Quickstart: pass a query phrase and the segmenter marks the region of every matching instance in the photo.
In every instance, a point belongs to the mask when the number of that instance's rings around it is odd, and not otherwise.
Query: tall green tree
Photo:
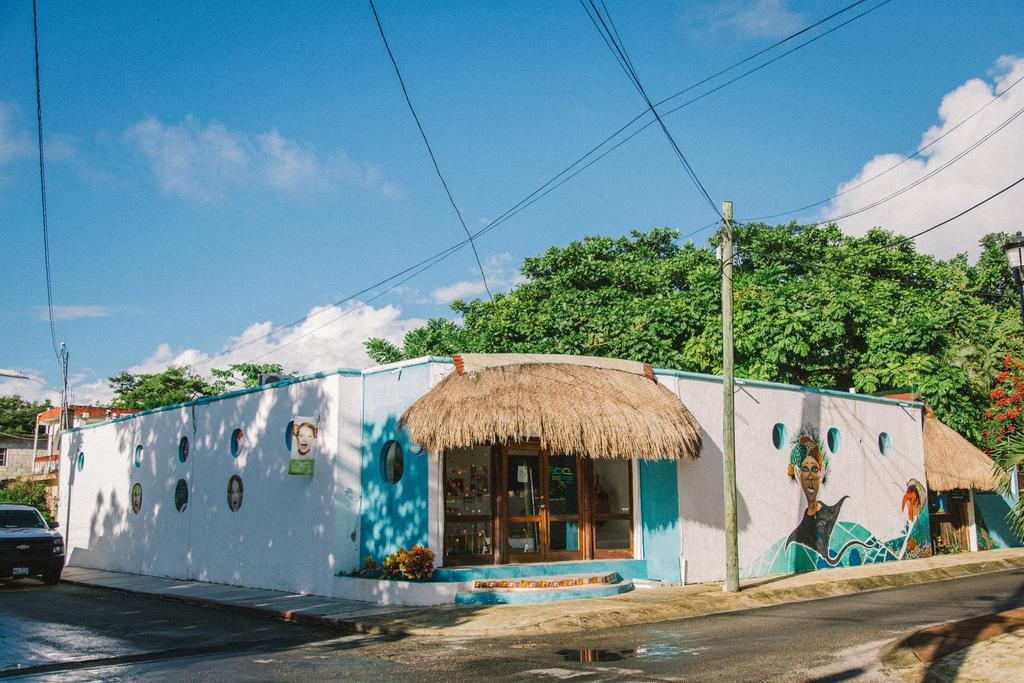
[[[865,392],[910,388],[922,395],[946,423],[977,442],[981,437],[983,414],[995,367],[1007,353],[1024,352],[1024,338],[1018,307],[1000,246],[1005,235],[986,235],[980,260],[972,266],[964,254],[944,261],[916,251],[914,243],[877,228],[858,238],[844,234],[836,225],[791,225],[752,224],[736,228],[737,253],[734,274],[737,375],[748,378]],[[586,354],[641,360],[662,367],[717,374],[721,372],[720,272],[713,248],[678,243],[676,231],[658,228],[621,237],[588,237],[524,260],[521,270],[527,281],[493,300],[455,301],[451,308],[462,317],[461,324],[440,318],[406,334],[401,347],[376,338],[365,343],[370,356],[380,363],[428,354],[443,355],[458,351]]]
[[[221,393],[218,386],[210,383],[198,375],[183,368],[171,367],[162,372],[135,374],[124,371],[108,379],[116,397],[110,407],[133,410],[146,410],[172,404],[194,400],[201,397]]]
[[[241,388],[254,387],[259,385],[260,374],[284,374],[282,366],[276,363],[264,364],[243,363],[230,365],[227,369],[211,369],[211,375],[218,380],[213,385],[219,389],[218,393],[235,388]]]
[[[51,401],[34,402],[23,399],[18,395],[0,396],[0,432],[17,435],[32,435],[35,428],[35,419],[38,413],[42,412],[52,407]]]

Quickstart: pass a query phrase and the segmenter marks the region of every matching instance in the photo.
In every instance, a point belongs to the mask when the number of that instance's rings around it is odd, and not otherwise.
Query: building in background
[[[30,477],[33,471],[34,453],[32,449],[33,437],[16,435],[0,434],[0,482],[15,479],[22,479]]]

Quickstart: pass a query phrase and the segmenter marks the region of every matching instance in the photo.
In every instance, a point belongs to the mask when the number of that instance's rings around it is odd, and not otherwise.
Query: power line
[[[271,329],[264,335],[221,350],[184,367],[184,369],[192,369],[268,338],[281,330],[296,326],[415,270],[414,274],[382,292],[384,294],[447,258],[472,241],[488,233],[574,178],[657,121],[652,120],[573,172],[573,170],[647,114],[650,109],[645,109],[626,123],[524,197],[488,224],[468,237],[425,259],[337,301],[332,305]],[[657,106],[693,90],[738,67],[755,59],[865,2],[858,0],[835,12],[716,72],[688,86],[659,102]],[[673,113],[719,90],[768,66],[877,9],[892,0],[885,1],[867,10],[770,60],[741,74],[729,82],[690,99],[668,112]],[[87,402],[112,394],[108,393],[82,400]]]
[[[580,0],[580,4],[611,51],[654,116],[678,159],[689,177],[716,215],[721,215],[717,206],[664,122],[660,114],[647,93],[629,57],[624,45],[619,40],[617,30],[609,27],[608,23],[612,21],[605,6],[605,13],[609,15],[607,22],[592,0],[588,0],[590,8],[585,4],[584,0]]]
[[[415,109],[395,57],[388,42],[373,0],[368,0],[381,37],[398,79],[406,102],[418,128],[432,162],[435,171],[443,186],[447,196],[468,238],[482,278],[483,284],[489,298],[493,301],[493,296],[489,287],[482,263],[473,238],[455,201],[440,168],[427,136]]]
[[[965,118],[931,141],[882,171],[848,188],[829,197],[798,208],[763,216],[744,218],[746,222],[772,219],[787,215],[794,214],[824,204],[849,193],[879,178],[916,157],[961,127],[995,102],[1024,79],[1024,75],[1016,80],[998,93],[981,107]],[[1004,126],[1019,115],[1019,111],[1002,125]]]
[[[47,305],[51,342],[55,355],[60,363],[61,357],[57,342],[55,328],[53,304],[47,204],[44,153],[43,121],[42,116],[38,26],[37,7],[37,0],[33,0],[33,20],[37,122],[41,197],[44,257],[47,297]]]
[[[806,225],[820,225],[838,222],[877,207],[917,187],[961,160],[975,150],[1024,114],[1024,107],[1022,107],[974,142],[940,165],[923,176],[879,199],[873,201],[868,204],[841,214],[816,221]],[[800,208],[782,212],[768,216],[749,218],[741,220],[747,223],[799,212],[843,195],[874,180],[916,156],[971,119],[1024,79],[1022,76],[987,103],[945,133],[894,165],[832,197]],[[717,220],[684,235],[679,238],[683,240],[717,225]]]

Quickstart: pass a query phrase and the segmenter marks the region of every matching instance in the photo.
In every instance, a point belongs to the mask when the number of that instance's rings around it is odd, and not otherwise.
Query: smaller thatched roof
[[[454,358],[458,369],[404,411],[399,425],[408,431],[410,438],[434,455],[455,448],[539,440],[541,447],[556,453],[574,454],[597,458],[674,459],[699,457],[702,432],[694,417],[673,392],[656,382],[648,366],[638,363],[611,368],[604,359],[592,359],[596,368],[577,356],[563,363],[564,357],[484,358],[468,355]]]
[[[994,473],[993,461],[982,451],[973,445],[957,432],[940,421],[930,408],[926,408],[923,431],[924,459],[928,488],[934,491],[945,491],[958,488],[991,491],[998,487],[999,481]]]

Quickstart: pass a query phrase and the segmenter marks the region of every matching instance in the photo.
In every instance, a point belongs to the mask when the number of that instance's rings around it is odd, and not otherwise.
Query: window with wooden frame
[[[444,495],[445,507],[443,549],[445,565],[494,563],[495,554],[495,495],[493,478],[494,468],[491,447],[484,446],[446,451],[444,459]]]
[[[611,558],[633,558],[633,502],[632,461],[623,459],[592,459],[590,470],[590,494],[589,498],[593,555],[594,559]]]

